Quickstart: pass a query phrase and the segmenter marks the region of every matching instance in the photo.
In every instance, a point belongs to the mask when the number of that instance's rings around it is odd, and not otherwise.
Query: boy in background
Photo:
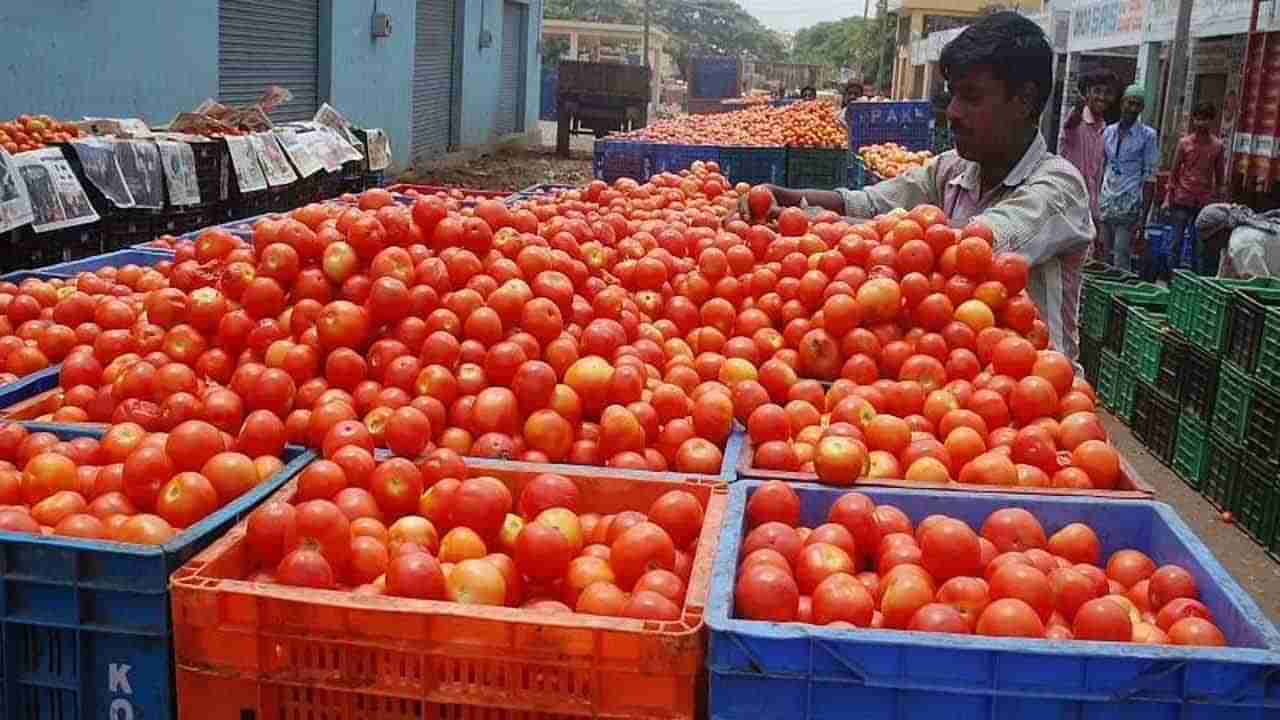
[[[1177,267],[1181,260],[1186,229],[1197,217],[1202,209],[1221,196],[1224,178],[1225,145],[1212,131],[1216,116],[1216,108],[1212,103],[1204,102],[1194,107],[1190,121],[1190,132],[1179,140],[1174,157],[1170,176],[1162,208],[1172,218],[1172,232],[1170,268]],[[1199,259],[1199,268],[1192,268],[1201,275],[1215,274],[1217,267],[1216,258],[1210,259],[1203,240],[1194,250],[1194,256]]]

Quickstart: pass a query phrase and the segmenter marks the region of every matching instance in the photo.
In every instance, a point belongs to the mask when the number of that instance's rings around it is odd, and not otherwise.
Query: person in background
[[[1058,153],[1074,165],[1084,178],[1089,192],[1091,216],[1096,227],[1100,227],[1099,196],[1105,163],[1103,136],[1106,127],[1105,114],[1116,100],[1116,78],[1110,71],[1100,70],[1085,74],[1079,85],[1080,99],[1064,121],[1058,138]],[[1093,251],[1095,257],[1103,257],[1102,246],[1095,239]]]
[[[1213,132],[1216,116],[1216,108],[1211,102],[1199,103],[1193,110],[1190,119],[1191,132],[1181,138],[1175,151],[1171,172],[1162,207],[1172,218],[1172,231],[1170,267],[1177,267],[1182,255],[1186,228],[1195,221],[1203,208],[1211,203],[1215,197],[1221,197],[1225,171],[1225,145]],[[1204,243],[1194,249],[1194,256],[1202,261],[1196,271],[1200,274],[1209,275],[1217,271],[1217,257],[1210,263]]]
[[[1196,218],[1195,224],[1199,240],[1204,249],[1201,266],[1211,275],[1228,278],[1280,277],[1280,209],[1264,213],[1256,213],[1249,207],[1224,203],[1213,203],[1203,208]]]
[[[947,109],[951,100],[951,94],[944,88],[931,98],[931,106],[934,116],[934,122],[932,136],[932,151],[934,155],[940,155],[948,150],[953,149],[955,144],[952,135],[949,122],[947,118]]]
[[[849,80],[846,84],[843,91],[841,107],[843,108],[856,101],[864,95],[864,87],[862,83],[854,80]]]
[[[1077,356],[1077,313],[1083,265],[1094,233],[1085,181],[1069,162],[1049,152],[1038,123],[1052,89],[1053,53],[1039,25],[1017,13],[1003,10],[976,21],[943,49],[939,63],[952,95],[946,114],[957,146],[930,163],[860,191],[799,190],[767,185],[774,199],[771,217],[783,206],[815,205],[855,218],[866,218],[927,203],[940,207],[957,227],[978,222],[991,230],[996,251],[1021,253],[1031,266],[1027,290],[1048,329],[1052,345],[1073,359]],[[744,197],[739,210],[745,218],[749,214]]]
[[[812,86],[804,86],[800,92],[800,98],[803,100],[816,100],[817,96],[816,88]]]
[[[843,127],[848,128],[847,111],[849,105],[855,102],[864,95],[864,87],[861,83],[851,80],[845,85],[842,96],[841,110],[837,115],[837,122]]]
[[[1155,130],[1142,122],[1140,117],[1144,106],[1144,89],[1137,84],[1128,86],[1123,95],[1120,121],[1105,128],[1103,135],[1106,165],[1099,196],[1100,231],[1105,259],[1109,257],[1112,265],[1125,270],[1131,269],[1131,255],[1134,238],[1144,222],[1151,204],[1155,174],[1159,163],[1159,147]]]

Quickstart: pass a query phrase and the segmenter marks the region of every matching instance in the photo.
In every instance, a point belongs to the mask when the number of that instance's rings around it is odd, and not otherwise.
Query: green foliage
[[[862,76],[870,92],[876,86],[887,85],[892,70],[891,61],[895,16],[888,15],[883,0],[878,0],[878,16],[866,19],[857,16],[835,21],[821,23],[799,30],[796,34],[789,60],[793,62],[851,68]]]
[[[764,26],[733,0],[651,0],[651,25],[663,28],[671,38],[668,50],[684,74],[689,54],[723,54],[768,61],[782,61],[785,55],[783,43],[778,35]],[[546,0],[545,17],[593,22],[639,24],[643,22],[644,0]]]

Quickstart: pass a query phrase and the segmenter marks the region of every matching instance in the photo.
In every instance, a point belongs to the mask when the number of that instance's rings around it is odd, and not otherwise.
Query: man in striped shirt
[[[1078,353],[1078,307],[1083,265],[1095,232],[1090,210],[1090,193],[1079,171],[1064,159],[1049,152],[1038,127],[1040,115],[1051,93],[1053,53],[1040,27],[1014,12],[999,12],[977,21],[944,48],[939,64],[953,94],[947,111],[956,147],[925,166],[860,191],[816,191],[770,187],[778,206],[817,205],[851,217],[868,218],[896,209],[925,204],[938,205],[958,227],[975,220],[991,228],[997,250],[1024,254],[1032,267],[1027,288],[1049,330],[1051,344],[1074,360]]]

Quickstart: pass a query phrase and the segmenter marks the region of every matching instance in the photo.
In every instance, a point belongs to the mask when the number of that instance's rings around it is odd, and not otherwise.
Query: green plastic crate
[[[1171,326],[1190,338],[1192,315],[1196,301],[1199,285],[1201,281],[1198,275],[1190,271],[1184,270],[1175,270],[1171,281],[1169,285],[1170,297],[1168,312],[1168,320]]]
[[[1254,393],[1254,387],[1251,378],[1242,370],[1229,362],[1224,362],[1220,365],[1217,394],[1214,401],[1213,418],[1214,425],[1225,438],[1235,443],[1244,443],[1248,417]]]
[[[1235,300],[1234,290],[1244,288],[1267,288],[1276,287],[1280,282],[1265,278],[1246,280],[1231,280],[1200,278],[1196,293],[1196,301],[1190,316],[1190,328],[1185,331],[1192,342],[1203,350],[1215,354],[1221,354],[1225,349],[1228,330],[1228,309]]]
[[[1189,487],[1199,491],[1208,466],[1209,456],[1209,445],[1206,424],[1194,414],[1184,412],[1179,414],[1172,466],[1175,471]]]
[[[841,149],[809,149],[794,148],[788,149],[787,166],[787,187],[806,189],[824,189],[828,190],[844,186],[848,179],[849,151]]]
[[[1098,391],[1102,398],[1104,405],[1117,417],[1127,424],[1132,420],[1137,377],[1135,371],[1112,352],[1104,348],[1101,353]]]
[[[1088,336],[1100,340],[1117,350],[1121,347],[1107,343],[1112,331],[1112,298],[1119,298],[1146,306],[1158,306],[1162,304],[1162,298],[1167,294],[1167,290],[1151,283],[1102,282],[1086,283],[1087,290],[1084,294],[1082,327]]]
[[[1265,325],[1261,341],[1260,353],[1255,370],[1255,378],[1275,388],[1280,389],[1280,308],[1268,308],[1266,312]]]
[[[1166,334],[1165,316],[1147,311],[1139,306],[1132,305],[1127,307],[1127,313],[1121,358],[1125,363],[1133,367],[1139,379],[1155,384],[1159,379],[1161,358]],[[1169,395],[1169,388],[1156,387],[1162,394]]]

